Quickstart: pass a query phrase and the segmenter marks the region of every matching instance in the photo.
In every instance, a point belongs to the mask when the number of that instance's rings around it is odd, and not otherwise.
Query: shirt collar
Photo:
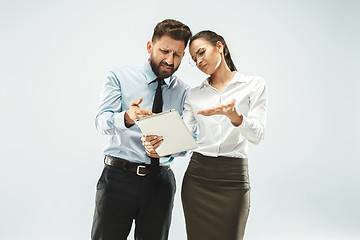
[[[246,79],[244,75],[238,72],[234,71],[235,75],[233,79],[231,80],[229,84],[234,84],[236,82],[242,83],[246,82]],[[210,77],[209,77],[201,84],[201,88],[205,86],[210,86],[209,81]]]
[[[157,77],[152,70],[151,66],[150,65],[149,61],[147,61],[147,62],[144,66],[144,71],[145,77],[148,83],[149,84],[154,81]],[[168,86],[169,86],[173,78],[173,76],[171,76],[169,77],[164,79],[165,84]]]

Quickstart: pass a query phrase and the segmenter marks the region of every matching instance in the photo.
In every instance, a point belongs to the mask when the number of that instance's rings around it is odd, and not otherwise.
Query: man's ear
[[[153,42],[149,41],[147,43],[147,51],[150,55],[151,54],[152,48],[152,43]]]

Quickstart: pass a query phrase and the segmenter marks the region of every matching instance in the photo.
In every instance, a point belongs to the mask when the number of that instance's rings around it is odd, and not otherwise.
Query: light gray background
[[[251,211],[246,232],[246,240],[267,239],[307,239],[305,240],[360,239],[359,146],[360,130],[358,125],[360,118],[359,78],[360,6],[358,1],[345,0],[291,1],[282,0],[194,1],[68,1],[41,0],[33,1],[0,1],[0,154],[1,158],[0,173],[0,239],[72,240],[89,239],[94,207],[95,187],[103,166],[102,149],[107,139],[95,130],[94,123],[101,85],[111,67],[125,64],[143,64],[147,59],[146,42],[150,39],[154,25],[165,18],[175,18],[189,25],[195,33],[204,29],[211,29],[225,36],[239,71],[247,75],[260,75],[266,79],[268,86],[268,117],[265,141],[257,146],[251,145],[249,158],[252,189],[251,196]],[[173,165],[178,184],[170,236],[171,240],[186,240],[180,196],[182,176],[187,166],[188,158],[179,158]],[[189,55],[187,51],[177,75],[192,86],[198,85],[206,76],[188,64]]]

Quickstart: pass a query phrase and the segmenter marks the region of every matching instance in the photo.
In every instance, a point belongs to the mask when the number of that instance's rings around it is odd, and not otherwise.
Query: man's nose
[[[174,58],[173,54],[169,54],[167,55],[165,60],[168,65],[172,65],[174,62]]]

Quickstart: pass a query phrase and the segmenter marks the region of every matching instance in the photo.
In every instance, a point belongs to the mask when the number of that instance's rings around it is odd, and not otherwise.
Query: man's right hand
[[[141,139],[142,143],[145,148],[146,153],[149,157],[156,158],[160,158],[160,157],[156,151],[156,150],[160,145],[163,141],[163,137],[154,135],[151,135],[147,136],[143,136]]]
[[[153,113],[149,110],[143,109],[139,107],[140,103],[142,102],[142,98],[140,96],[140,98],[131,102],[130,107],[125,113],[125,124],[128,128],[135,124],[135,120],[138,119],[151,115],[155,114]]]

